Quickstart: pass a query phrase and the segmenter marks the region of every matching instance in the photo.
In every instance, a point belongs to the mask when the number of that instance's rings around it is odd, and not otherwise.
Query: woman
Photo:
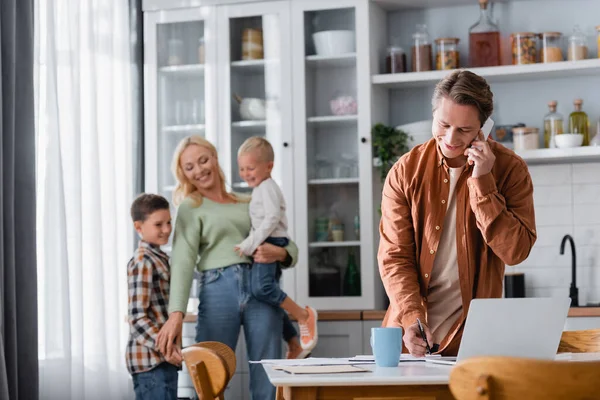
[[[174,202],[178,207],[172,253],[169,307],[169,318],[157,337],[158,348],[165,354],[171,354],[174,343],[180,344],[183,318],[187,305],[195,267],[201,272],[199,301],[196,334],[196,341],[220,341],[235,350],[241,325],[243,325],[249,360],[281,358],[282,315],[281,310],[252,298],[249,276],[250,260],[237,254],[233,248],[249,234],[251,224],[248,212],[248,199],[227,192],[223,173],[219,165],[215,147],[200,136],[191,136],[181,141],[175,152],[172,168],[178,182],[174,194]],[[257,249],[254,257],[257,262],[280,262],[284,265],[294,264],[297,256],[297,249],[293,243],[285,249],[265,243]],[[275,391],[260,364],[250,364],[250,390],[252,399],[275,399]]]

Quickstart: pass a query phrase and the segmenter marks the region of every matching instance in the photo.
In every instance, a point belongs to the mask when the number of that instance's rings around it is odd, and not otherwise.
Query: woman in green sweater
[[[235,350],[241,326],[243,325],[249,360],[272,359],[281,358],[282,315],[280,310],[252,297],[249,276],[250,260],[246,257],[240,257],[233,248],[246,238],[251,227],[248,210],[248,199],[226,191],[224,175],[219,165],[216,149],[211,143],[199,136],[191,136],[181,141],[175,152],[172,167],[178,183],[174,192],[174,202],[178,207],[171,260],[171,275],[169,305],[169,318],[157,337],[158,348],[165,354],[172,353],[174,343],[180,346],[183,322],[195,268],[201,273],[196,335],[196,341],[220,341]],[[261,245],[254,255],[255,261],[268,263],[280,261],[283,265],[295,264],[298,250],[295,244],[291,243],[285,249],[268,244]],[[256,400],[275,399],[275,391],[260,364],[250,364],[250,386],[251,398]]]

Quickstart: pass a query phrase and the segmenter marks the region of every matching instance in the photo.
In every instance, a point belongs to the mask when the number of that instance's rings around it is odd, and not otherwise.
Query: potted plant
[[[380,168],[380,173],[381,181],[384,182],[390,169],[399,158],[400,156],[409,151],[408,141],[413,139],[407,132],[379,123],[374,125],[371,132],[374,158],[374,166]]]

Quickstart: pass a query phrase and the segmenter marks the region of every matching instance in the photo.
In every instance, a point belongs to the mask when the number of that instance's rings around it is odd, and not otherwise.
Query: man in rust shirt
[[[493,110],[493,95],[485,79],[468,71],[455,71],[438,83],[433,94],[433,138],[404,155],[389,172],[382,192],[380,239],[378,257],[380,272],[390,303],[383,326],[402,326],[404,330],[403,344],[412,355],[423,356],[427,348],[419,333],[417,319],[422,322],[429,344],[439,343],[442,355],[457,355],[470,300],[474,298],[501,298],[505,264],[515,265],[526,259],[536,239],[532,182],[525,162],[512,151],[491,140],[484,141],[481,128]]]

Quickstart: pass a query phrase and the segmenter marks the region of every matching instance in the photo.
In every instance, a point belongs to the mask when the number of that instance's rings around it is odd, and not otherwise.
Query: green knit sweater
[[[171,275],[169,301],[169,313],[178,311],[186,312],[193,276],[194,268],[201,271],[225,267],[232,265],[252,262],[246,257],[239,257],[234,250],[234,246],[242,242],[250,232],[251,225],[248,208],[248,203],[225,204],[217,203],[205,198],[200,206],[195,206],[192,199],[186,198],[179,207],[177,213],[171,258]],[[292,258],[292,266],[297,262],[298,250],[294,243],[290,242],[286,249]]]

